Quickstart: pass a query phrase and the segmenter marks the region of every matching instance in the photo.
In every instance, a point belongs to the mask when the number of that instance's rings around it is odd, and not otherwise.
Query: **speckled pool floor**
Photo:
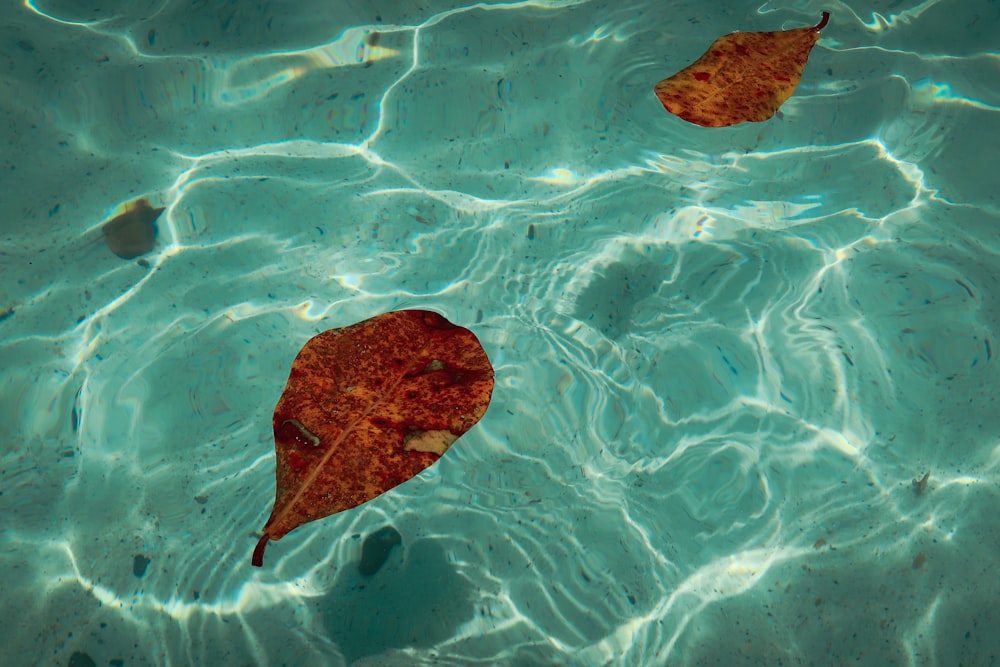
[[[679,2],[329,3],[31,2],[1,10],[0,302],[3,432],[0,467],[3,663],[14,665],[988,665],[1000,662],[996,625],[1000,412],[996,404],[1000,227],[993,174],[1000,133],[995,75],[997,6],[989,1],[820,4],[773,2],[756,8]],[[250,568],[250,555],[274,497],[271,414],[296,352],[313,334],[403,307],[431,309],[476,332],[496,368],[496,387],[487,416],[427,472],[362,507],[304,526],[269,546],[266,568]],[[696,58],[719,34],[814,25],[824,9],[832,13],[795,94],[772,121],[708,131],[664,112],[651,86]],[[152,251],[126,260],[109,250],[101,226],[141,197],[162,208]],[[364,539],[386,525],[401,539],[374,575],[358,571]]]

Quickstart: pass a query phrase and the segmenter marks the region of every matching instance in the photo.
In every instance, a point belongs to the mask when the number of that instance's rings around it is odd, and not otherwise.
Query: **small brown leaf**
[[[672,76],[659,82],[655,88],[656,95],[668,111],[692,123],[706,127],[723,127],[745,122],[759,122],[769,119],[790,96],[798,85],[810,53],[829,19],[829,12],[824,12],[818,26],[783,31],[763,32],[737,32],[721,37],[694,63]]]
[[[132,259],[148,252],[154,247],[157,230],[155,222],[165,208],[153,208],[147,199],[141,198],[126,205],[125,210],[104,224],[102,230],[106,243],[113,253],[123,259]]]
[[[362,504],[399,485],[428,467],[485,414],[493,390],[493,368],[473,332],[455,325],[435,312],[405,309],[383,314],[348,327],[323,332],[306,343],[293,363],[286,387],[273,413],[276,460],[276,492],[274,508],[253,553],[252,564],[261,567],[265,545],[304,524]]]

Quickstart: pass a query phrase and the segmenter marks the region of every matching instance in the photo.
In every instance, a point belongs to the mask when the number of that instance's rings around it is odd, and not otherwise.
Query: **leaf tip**
[[[828,24],[830,16],[829,12],[824,11],[822,14],[821,21],[815,26],[814,30],[819,31],[821,30]]]
[[[264,533],[258,542],[253,552],[251,563],[253,567],[263,567],[263,556],[266,545],[270,538],[269,534]]]

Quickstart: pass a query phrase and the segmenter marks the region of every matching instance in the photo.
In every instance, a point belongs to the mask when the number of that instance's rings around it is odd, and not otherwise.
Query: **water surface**
[[[5,656],[16,664],[180,665],[307,664],[352,665],[987,665],[997,661],[1000,427],[997,403],[1000,237],[994,165],[1000,146],[996,2],[769,2],[757,7],[678,2],[334,3],[28,1],[1,11],[2,79],[0,358],[3,371],[2,532]],[[401,307],[432,309],[476,332],[496,367],[496,388],[488,414],[429,471],[364,506],[298,529],[270,547],[264,569],[250,568],[250,554],[274,498],[271,414],[296,352],[313,334]],[[690,63],[721,33],[814,26],[824,8],[832,14],[793,98],[768,122],[710,131],[666,114],[652,93],[653,84]],[[141,197],[162,208],[153,252],[127,261],[109,251],[101,225]],[[401,537],[374,575],[359,574],[363,540],[386,525]]]

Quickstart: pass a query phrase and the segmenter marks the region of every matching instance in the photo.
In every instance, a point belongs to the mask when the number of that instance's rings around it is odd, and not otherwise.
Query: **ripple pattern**
[[[794,2],[767,2],[754,13],[726,4],[565,0],[463,3],[213,3],[29,0],[1,11],[0,111],[6,136],[0,159],[0,351],[2,408],[0,563],[8,574],[0,610],[9,623],[5,653],[21,664],[71,664],[76,653],[102,664],[543,665],[988,664],[1000,654],[996,625],[1000,412],[997,408],[1000,232],[993,163],[1000,146],[993,3],[840,3],[793,97],[772,121],[711,132],[685,124],[660,109],[651,86],[694,59],[720,33],[814,25],[818,12]],[[272,499],[274,475],[270,416],[298,348],[315,333],[400,307],[431,308],[476,331],[497,369],[493,402],[485,418],[429,471],[365,505],[295,531],[269,549],[269,567],[252,570],[249,556]],[[137,196],[165,208],[154,253],[126,263],[103,247],[100,224]],[[357,571],[364,537],[388,524],[402,537],[371,578]]]

